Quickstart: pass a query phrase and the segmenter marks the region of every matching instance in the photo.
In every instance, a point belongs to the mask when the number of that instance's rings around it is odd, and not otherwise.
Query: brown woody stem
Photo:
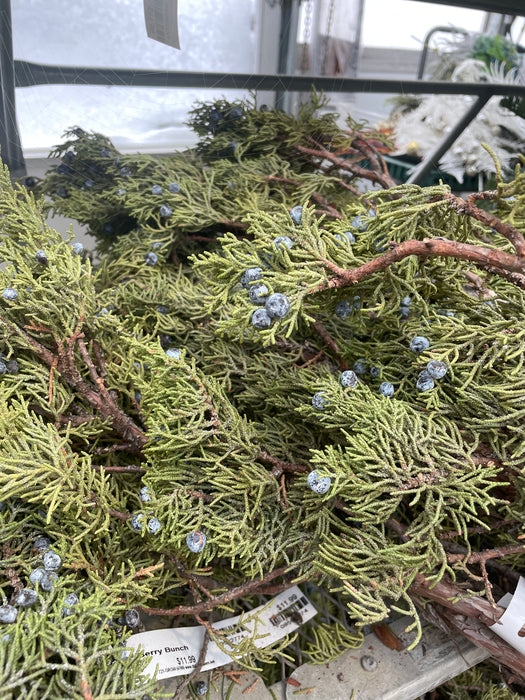
[[[525,260],[515,255],[499,250],[490,249],[480,246],[436,238],[436,239],[411,240],[395,245],[387,252],[355,268],[347,270],[339,267],[329,261],[323,261],[334,276],[326,282],[309,290],[309,293],[317,293],[329,288],[341,288],[352,285],[412,255],[425,258],[430,257],[449,257],[466,260],[474,263],[480,267],[506,278],[521,288],[525,289]]]
[[[274,468],[271,473],[275,476],[280,476],[283,472],[288,473],[305,473],[310,471],[310,469],[307,465],[290,463],[281,460],[264,451],[260,451],[257,455],[257,459],[272,464]]]
[[[318,320],[314,322],[313,326],[316,331],[326,344],[332,351],[336,357],[342,369],[346,370],[348,369],[348,365],[347,361],[342,358],[340,349],[338,345],[335,340],[331,337],[329,333],[321,322]]]
[[[380,172],[363,168],[348,160],[339,158],[323,147],[312,148],[296,145],[295,148],[301,153],[329,161],[341,169],[368,180],[375,184],[379,184],[386,189],[396,186],[395,181],[389,176],[387,176]]]
[[[92,464],[93,469],[107,472],[130,473],[137,473],[141,474],[146,473],[146,469],[144,469],[136,465],[109,466],[98,465]]]
[[[205,661],[210,638],[210,634],[209,629],[205,629],[202,648],[201,649],[197,663],[193,671],[178,685],[174,695],[173,696],[173,700],[181,700],[184,692],[193,679],[198,675]],[[201,625],[205,621],[200,621]]]
[[[513,245],[519,257],[525,257],[525,239],[519,230],[507,223],[502,221],[492,214],[475,206],[470,198],[466,201],[450,193],[448,193],[434,198],[433,202],[444,198],[454,210],[459,214],[464,214],[472,217],[501,234]]]
[[[512,545],[505,547],[501,547],[489,550],[485,550],[480,552],[474,552],[469,555],[459,553],[457,554],[448,554],[447,559],[448,563],[453,563],[461,561],[465,563],[483,563],[490,559],[499,558],[514,554],[521,554],[525,553],[525,549],[524,545]]]
[[[438,614],[452,627],[476,645],[487,650],[496,661],[509,668],[521,679],[525,679],[525,656],[509,645],[504,640],[489,629],[480,621],[454,613],[452,609],[443,608],[436,606]]]
[[[123,412],[104,386],[81,338],[80,332],[75,331],[72,337],[66,340],[66,350],[62,342],[57,341],[57,354],[44,347],[23,329],[14,324],[10,324],[12,331],[23,338],[31,348],[35,355],[51,368],[56,368],[61,378],[73,389],[93,408],[98,412],[101,420],[110,419],[112,428],[130,444],[130,450],[137,453],[141,452],[148,439],[130,417]],[[83,378],[75,364],[72,349],[75,340],[78,345],[82,356],[90,372],[91,377],[96,387],[87,380]]]
[[[284,575],[289,568],[288,566],[283,566],[268,573],[258,580],[249,581],[222,594],[205,601],[192,605],[179,606],[169,609],[161,609],[149,608],[141,606],[141,609],[146,613],[165,616],[170,616],[191,615],[198,614],[206,610],[210,610],[217,606],[222,605],[234,599],[250,594],[256,594],[260,589],[264,589],[264,584],[280,576]]]

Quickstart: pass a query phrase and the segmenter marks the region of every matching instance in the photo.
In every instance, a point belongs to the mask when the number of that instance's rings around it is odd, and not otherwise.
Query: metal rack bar
[[[0,44],[0,144],[2,160],[9,166],[11,174],[16,177],[26,174],[25,164],[16,121],[15,94],[15,75],[13,55],[11,11],[10,0],[0,0],[0,26],[2,33],[2,40]]]
[[[490,96],[483,95],[478,97],[476,101],[459,120],[441,142],[415,169],[407,180],[407,183],[416,184],[421,184],[433,168],[436,168],[440,159],[465,129],[481,110],[490,98]]]
[[[525,5],[523,0],[417,0],[421,2],[429,2],[451,6],[478,10],[488,12],[521,16],[525,16]]]
[[[464,36],[468,36],[470,32],[464,29],[450,26],[435,26],[429,30],[425,36],[424,43],[420,59],[417,76],[417,79],[421,80],[423,76],[429,48],[429,43],[431,38],[435,33],[440,32],[455,34],[463,34]]]
[[[219,89],[243,89],[289,91],[309,91],[312,87],[329,92],[356,92],[476,95],[477,99],[433,152],[415,170],[407,182],[419,184],[492,96],[525,96],[525,86],[489,83],[464,83],[441,81],[371,79],[335,77],[187,72],[174,72],[47,65],[15,60],[15,86],[20,87],[42,84],[111,85],[138,87],[195,87]]]
[[[312,87],[329,92],[361,92],[429,94],[453,94],[487,96],[525,96],[525,86],[507,84],[412,80],[381,79],[240,73],[159,71],[128,69],[118,69],[48,65],[15,60],[15,87],[24,87],[53,84],[90,85],[111,85],[135,87],[190,88],[202,88],[213,89],[309,91]]]

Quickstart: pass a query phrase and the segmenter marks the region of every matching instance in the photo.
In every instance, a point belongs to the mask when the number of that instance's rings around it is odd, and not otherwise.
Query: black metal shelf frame
[[[462,83],[443,81],[375,79],[273,74],[237,74],[214,72],[183,72],[48,65],[13,59],[10,0],[0,0],[0,29],[3,34],[0,53],[0,143],[2,158],[13,174],[19,176],[26,172],[16,121],[14,94],[16,87],[20,88],[44,84],[99,85],[139,87],[227,89],[249,90],[288,91],[308,92],[312,87],[327,92],[352,93],[446,94],[473,95],[476,99],[441,142],[414,170],[407,182],[421,183],[452,144],[493,96],[525,96],[525,86],[488,83]],[[450,4],[462,5],[456,0]]]
[[[407,182],[420,184],[453,143],[493,96],[525,96],[525,86],[488,83],[462,83],[443,81],[376,79],[286,75],[238,74],[213,72],[188,72],[117,69],[46,65],[14,60],[15,87],[24,87],[42,84],[100,85],[112,85],[136,87],[193,88],[286,91],[308,92],[312,87],[327,92],[355,93],[444,94],[472,95],[478,97],[432,153],[416,167]],[[7,138],[14,138],[7,133]]]

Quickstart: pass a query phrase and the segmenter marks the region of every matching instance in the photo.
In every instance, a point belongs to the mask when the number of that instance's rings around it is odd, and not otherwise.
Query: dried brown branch
[[[521,288],[525,289],[525,259],[503,251],[486,248],[481,246],[442,239],[433,239],[413,240],[405,241],[399,244],[394,244],[390,250],[357,267],[348,270],[341,268],[329,261],[322,261],[334,276],[326,282],[311,289],[308,293],[318,293],[328,288],[341,288],[352,285],[412,255],[424,258],[433,257],[448,257],[470,261],[482,268],[504,277]]]
[[[525,679],[525,656],[509,645],[478,619],[454,611],[453,607],[448,606],[434,605],[435,610],[448,625],[456,630],[476,645],[487,650],[495,660],[507,667],[520,679]]]
[[[485,563],[487,569],[506,579],[510,583],[517,585],[519,579],[519,575],[517,572],[496,559],[488,559]],[[466,547],[454,542],[447,541],[445,536],[441,534],[440,539],[444,549],[448,553],[454,553],[461,554],[464,556],[470,552]],[[489,530],[492,531],[497,526],[495,525]],[[487,529],[483,531],[487,534]],[[470,535],[470,528],[468,532]]]
[[[107,373],[105,367],[105,363],[102,349],[96,340],[92,339],[91,341],[91,345],[97,362],[99,375],[103,378],[107,377]]]
[[[110,516],[117,518],[123,522],[125,522],[132,517],[132,513],[124,513],[112,508],[109,508],[108,511]]]
[[[499,606],[494,606],[478,595],[463,591],[456,585],[444,579],[437,583],[432,582],[419,573],[409,588],[409,593],[432,601],[449,608],[457,614],[478,620],[484,624],[489,626],[497,622],[506,610]]]
[[[318,143],[315,148],[311,148],[299,145],[295,146],[296,150],[303,154],[312,156],[324,160],[330,161],[340,169],[351,173],[359,177],[366,179],[375,184],[379,184],[386,189],[393,187],[397,184],[390,176],[378,171],[370,170],[359,166],[349,160],[343,159],[336,156]]]
[[[525,553],[525,545],[511,545],[509,546],[496,548],[479,552],[473,552],[466,556],[460,553],[447,555],[447,560],[449,564],[455,563],[461,561],[465,563],[483,563],[490,559],[499,558],[515,554]]]
[[[56,354],[37,341],[25,330],[15,324],[9,323],[11,331],[25,341],[35,355],[47,365],[59,374],[61,379],[66,383],[99,414],[101,420],[110,419],[113,430],[123,437],[132,446],[129,450],[140,454],[147,441],[147,437],[128,415],[124,413],[115,400],[107,390],[92,361],[82,340],[80,331],[76,329],[74,334],[63,343],[60,339],[55,339],[57,349]],[[73,354],[73,346],[75,342],[78,346],[84,360],[90,372],[93,384],[84,378],[76,367]]]
[[[451,193],[448,193],[434,197],[432,201],[446,200],[452,208],[459,214],[464,214],[474,218],[504,236],[513,246],[519,258],[525,257],[525,239],[523,235],[519,230],[490,213],[475,206],[471,197],[466,200],[464,200]]]
[[[362,135],[362,134],[356,133],[351,145],[366,158],[371,164],[374,171],[382,172],[383,175],[391,180],[393,184],[395,184],[394,180],[390,177],[386,163],[381,155],[373,145]]]
[[[455,585],[450,582],[442,580],[436,585],[421,575],[417,575],[414,583],[410,586],[409,592],[418,606],[424,605],[423,601],[418,601],[418,597],[438,604],[432,607],[447,623],[478,646],[487,649],[494,658],[507,667],[520,678],[525,678],[525,656],[518,652],[494,633],[489,627],[497,622],[506,610],[477,596],[467,596]]]
[[[249,594],[254,595],[264,590],[264,585],[277,577],[282,576],[289,570],[289,566],[283,566],[266,574],[260,579],[249,581],[224,593],[202,602],[192,605],[179,606],[169,609],[159,609],[144,607],[140,607],[145,613],[166,616],[194,615],[194,614],[209,610],[235,599]]]
[[[173,565],[180,577],[190,582],[203,593],[205,594],[207,598],[213,598],[213,595],[205,584],[214,585],[214,581],[208,578],[194,574],[186,569],[186,568],[177,558],[172,555],[168,554],[169,559]]]
[[[92,468],[96,470],[108,472],[127,473],[136,473],[141,474],[146,473],[146,469],[140,467],[136,465],[109,466],[92,464]]]
[[[61,424],[70,424],[73,426],[78,426],[95,420],[98,417],[93,415],[82,413],[77,414],[79,415],[68,415],[58,416],[57,421]]]
[[[308,473],[311,469],[308,465],[289,463],[275,457],[264,451],[260,451],[256,457],[262,461],[272,464],[274,468],[271,473],[274,476],[280,476],[283,472],[288,473]]]
[[[468,196],[466,201],[471,203],[477,200],[493,200],[498,198],[499,194],[498,190],[485,190],[487,191],[473,193]]]
[[[208,629],[205,629],[202,648],[196,665],[193,671],[178,685],[174,695],[173,696],[173,700],[181,700],[184,692],[188,686],[199,673],[205,661],[210,639],[210,633]]]
[[[312,364],[316,364],[321,361],[323,357],[325,354],[323,350],[320,350],[319,352],[301,365],[298,365],[302,370]]]
[[[348,362],[341,356],[341,352],[336,342],[330,335],[320,320],[314,321],[313,327],[329,348],[330,348],[337,359],[341,368],[347,371],[348,367]]]

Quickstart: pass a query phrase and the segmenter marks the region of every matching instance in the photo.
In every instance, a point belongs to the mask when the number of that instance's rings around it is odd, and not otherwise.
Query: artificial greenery
[[[503,65],[507,71],[520,68],[521,63],[520,58],[515,44],[510,40],[499,34],[493,35],[481,35],[476,37],[472,49],[470,53],[470,57],[483,61],[487,67],[494,63]]]
[[[0,188],[1,269],[0,454],[1,591],[4,605],[13,605],[19,589],[37,590],[38,602],[19,610],[15,622],[0,624],[1,697],[160,698],[162,693],[142,671],[143,655],[125,652],[126,638],[139,628],[124,613],[160,612],[209,629],[208,609],[216,619],[256,607],[261,597],[308,580],[341,596],[357,628],[406,612],[421,629],[414,584],[462,581],[465,588],[490,601],[503,584],[469,562],[470,553],[498,547],[514,569],[522,564],[525,443],[523,436],[523,407],[525,178],[518,166],[514,180],[485,195],[486,209],[452,196],[447,187],[394,186],[377,151],[383,137],[349,120],[343,129],[334,114],[319,112],[326,102],[315,93],[296,118],[247,102],[198,104],[188,122],[200,137],[197,148],[163,157],[119,154],[107,138],[75,127],[53,154],[61,161],[32,192],[12,183],[4,170]],[[304,652],[321,664],[358,642],[362,634],[321,622]],[[92,258],[71,238],[64,240],[45,223],[49,207],[84,223],[98,242]],[[44,560],[34,540],[45,535],[63,561],[47,591],[32,579]],[[284,295],[290,307],[260,330],[253,325],[254,311],[271,308],[251,291],[257,283],[262,295]],[[287,642],[262,650],[245,641],[235,650],[249,667],[274,661]],[[443,363],[446,374],[417,389],[428,362]],[[191,552],[186,539],[192,531],[206,534],[206,546]],[[416,353],[410,346],[415,336],[428,338],[428,348]],[[68,610],[65,597],[76,593],[79,604]],[[258,267],[250,282],[242,274]]]

